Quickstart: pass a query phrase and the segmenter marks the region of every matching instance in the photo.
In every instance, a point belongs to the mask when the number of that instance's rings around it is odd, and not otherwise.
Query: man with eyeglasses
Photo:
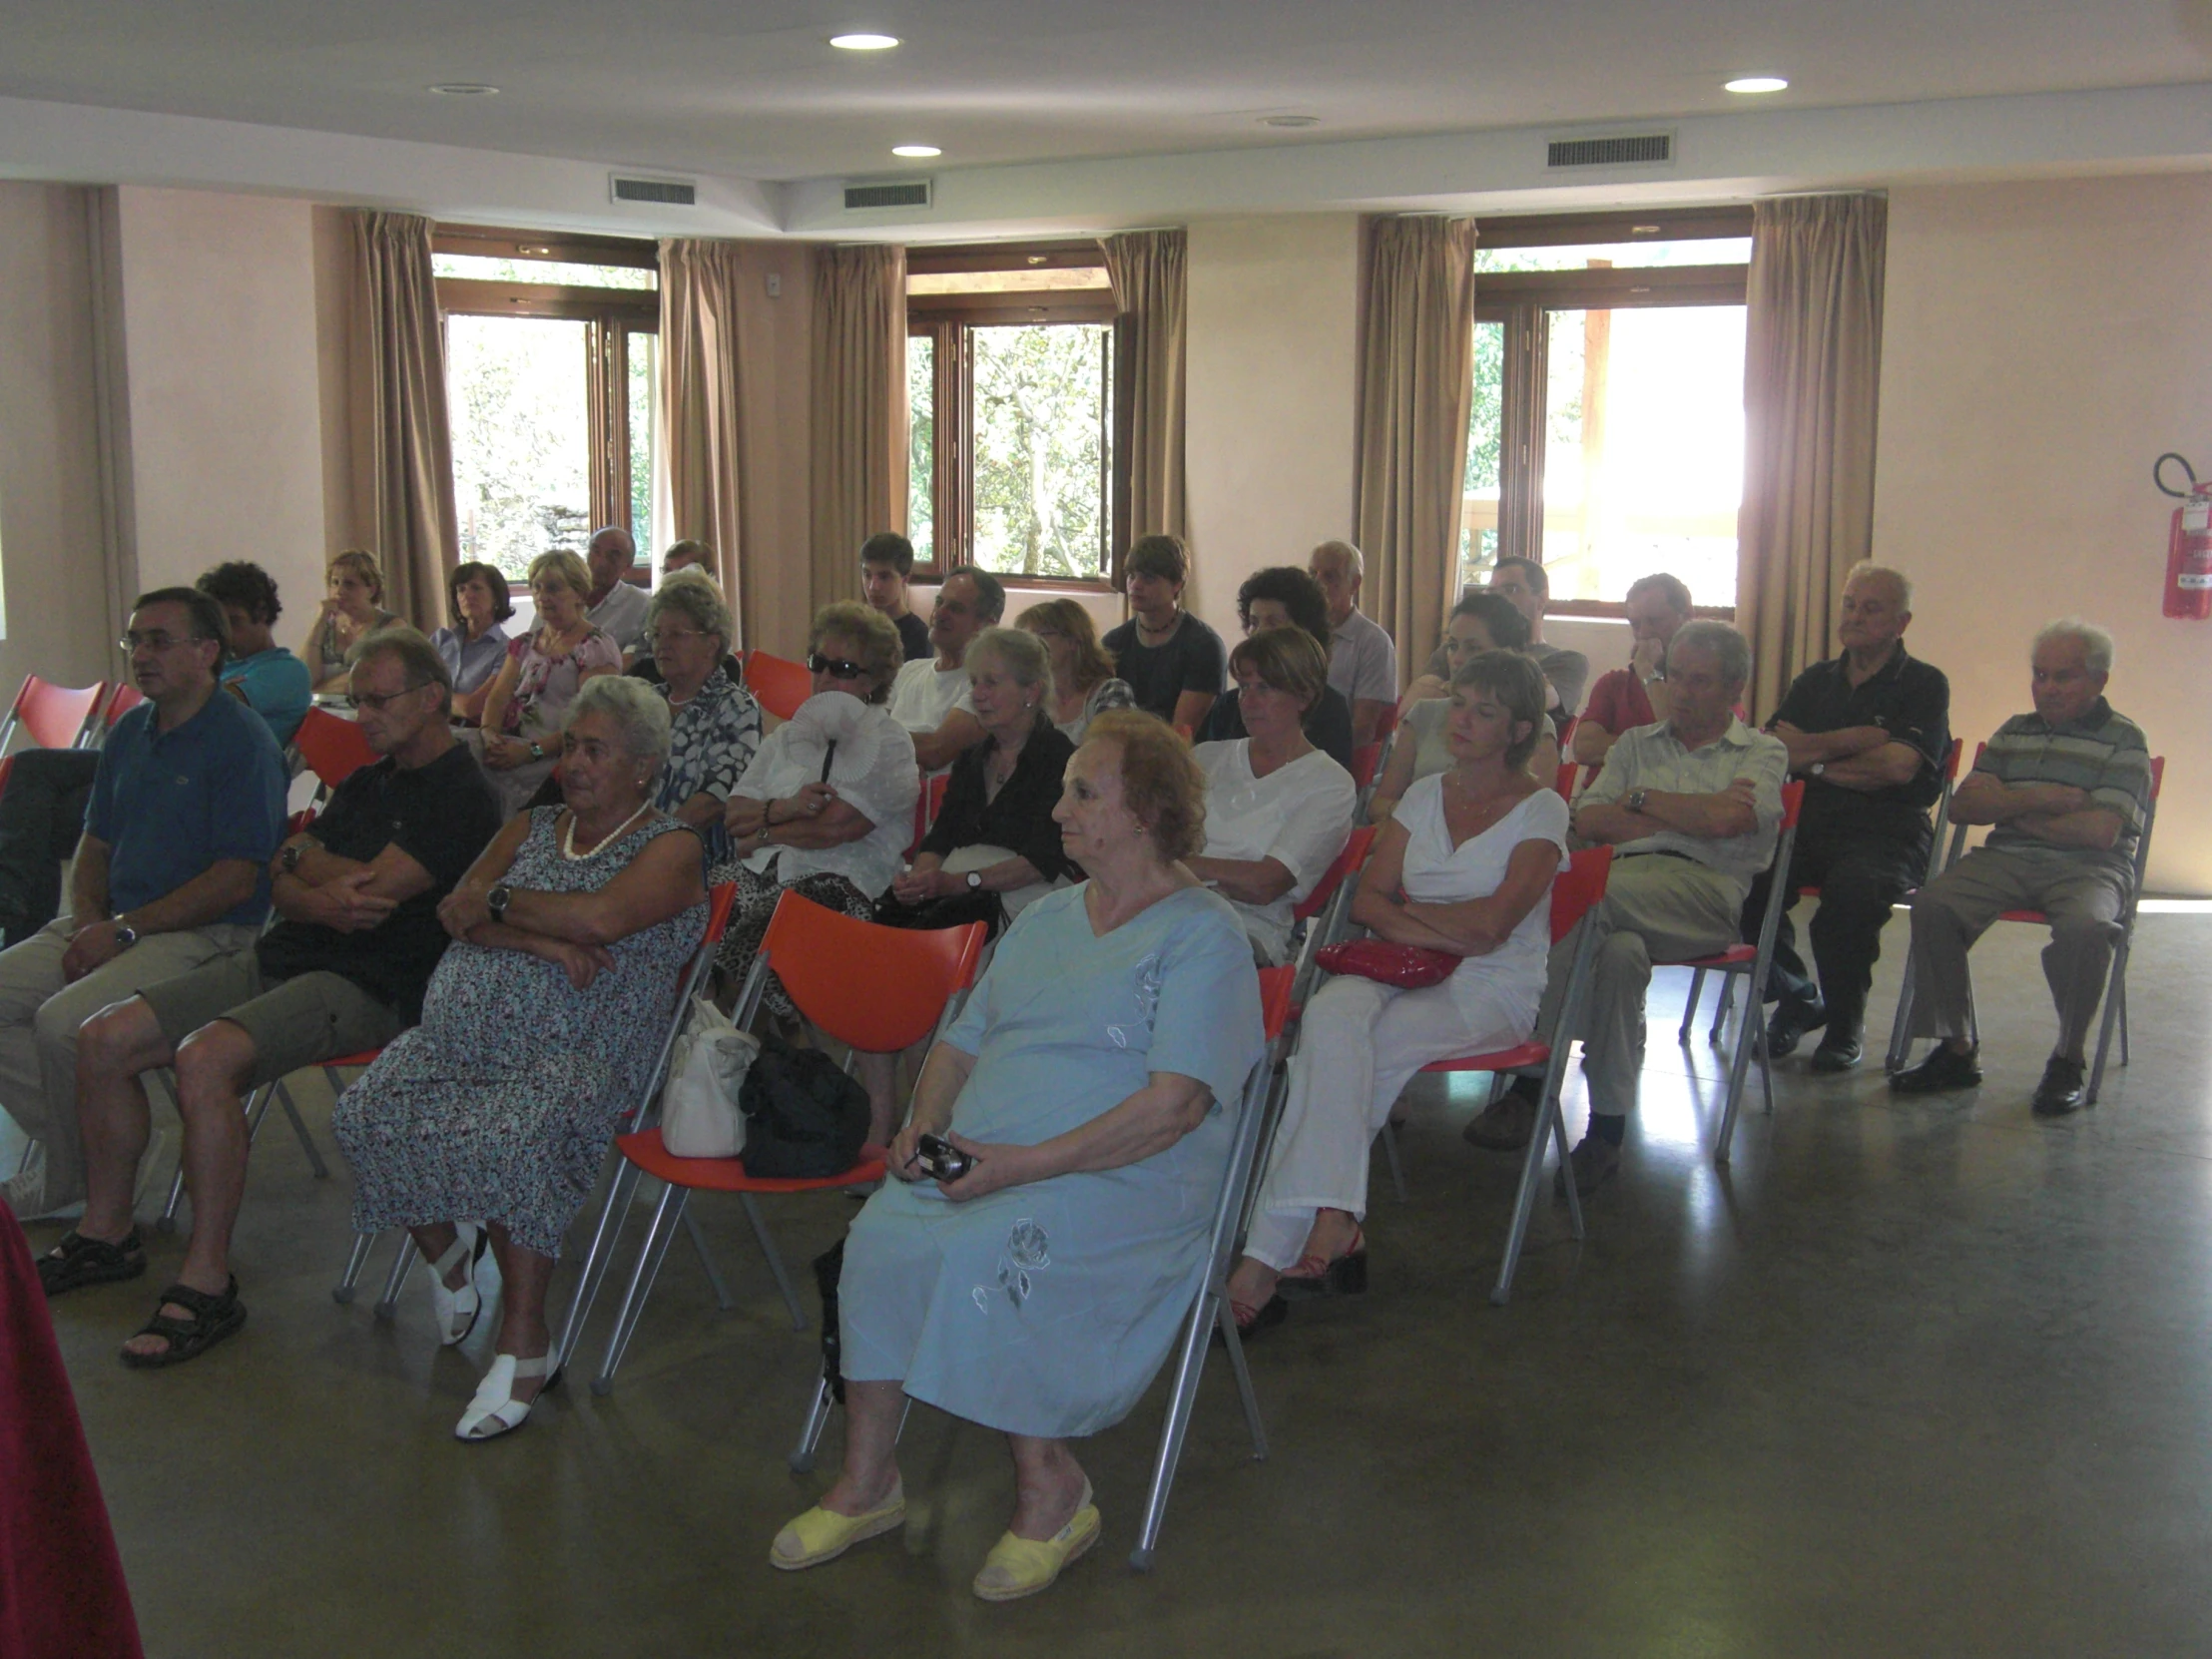
[[[501,827],[498,797],[476,758],[451,732],[451,676],[428,639],[403,625],[371,633],[352,654],[350,685],[362,737],[382,759],[349,775],[311,826],[286,839],[271,864],[273,901],[281,919],[253,948],[146,987],[94,1016],[81,1031],[76,1103],[88,1162],[88,1202],[83,1221],[40,1265],[49,1296],[142,1273],[145,1253],[131,1215],[136,1169],[149,1137],[143,1072],[174,1064],[194,1227],[177,1284],[164,1292],[156,1322],[125,1345],[125,1362],[146,1368],[188,1360],[244,1323],[228,1249],[247,1173],[249,1145],[242,1101],[252,1090],[301,1067],[381,1047],[419,1018],[426,987],[448,941],[436,909]]]
[[[70,912],[0,954],[0,1104],[40,1146],[4,1191],[8,1205],[24,1218],[46,1215],[83,1198],[84,1174],[76,1110],[78,1031],[94,1013],[153,984],[249,948],[269,907],[267,864],[281,837],[286,779],[280,754],[266,722],[243,703],[220,693],[218,676],[227,648],[224,614],[216,599],[190,588],[167,588],[139,599],[123,641],[137,688],[148,700],[119,719],[102,750],[71,879]]]
[[[1004,586],[991,574],[971,566],[961,566],[948,573],[935,598],[928,632],[935,656],[905,663],[894,680],[887,707],[890,714],[912,737],[918,766],[925,776],[945,770],[960,753],[983,739],[983,730],[974,713],[964,661],[968,645],[979,632],[998,623],[1004,614]]]

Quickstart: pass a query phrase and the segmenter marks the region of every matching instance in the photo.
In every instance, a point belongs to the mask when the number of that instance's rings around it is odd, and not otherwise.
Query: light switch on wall
[[[766,276],[766,286],[768,295],[773,298],[780,297],[781,291],[781,274],[771,273]]]

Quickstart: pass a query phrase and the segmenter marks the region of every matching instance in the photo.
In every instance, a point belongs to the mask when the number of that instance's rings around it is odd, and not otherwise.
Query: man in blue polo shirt
[[[227,648],[224,613],[214,598],[189,588],[168,588],[147,594],[136,603],[125,640],[135,683],[148,701],[119,720],[103,751],[73,870],[70,913],[0,954],[0,1104],[40,1145],[4,1196],[21,1217],[38,1217],[84,1198],[84,1173],[76,1110],[77,1030],[93,1013],[154,983],[250,947],[271,903],[268,864],[282,837],[285,778],[279,751],[265,721],[236,698],[219,694],[219,673]]]

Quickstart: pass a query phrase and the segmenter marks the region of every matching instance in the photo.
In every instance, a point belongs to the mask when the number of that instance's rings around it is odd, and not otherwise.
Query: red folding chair
[[[1376,741],[1387,741],[1396,730],[1399,723],[1399,713],[1396,705],[1392,703],[1386,705],[1376,726],[1375,737]]]
[[[1352,830],[1345,846],[1305,898],[1293,906],[1294,925],[1303,925],[1306,930],[1294,967],[1292,1005],[1294,1017],[1308,991],[1315,953],[1321,945],[1332,942],[1344,932],[1357,877],[1370,855],[1379,829],[1365,825]]]
[[[2118,1027],[2121,1067],[2129,1064],[2130,1048],[2126,1003],[2126,972],[2139,899],[2147,869],[2148,853],[2162,788],[2165,756],[2151,757],[2149,801],[2135,853],[2130,887],[2118,922],[2122,930],[2108,976],[2100,1017],[2098,1044],[2084,1096],[2085,1105],[2096,1104],[2116,1022]],[[1910,1021],[1914,984],[1910,953],[1887,1064],[1892,1072],[1902,1070],[1911,1048]],[[2003,911],[1997,920],[2047,926],[2049,917],[2035,908]],[[1953,826],[1950,846],[1941,864],[1946,869],[1963,854],[1968,826]],[[1978,1019],[1969,1004],[1969,1036],[1978,1045]],[[1976,766],[1987,745],[1976,745]]]
[[[1781,916],[1792,900],[1784,880],[1772,881],[1757,943],[1736,943],[1710,955],[1676,961],[1653,961],[1652,967],[1686,967],[1693,970],[1692,986],[1678,1040],[1687,1043],[1695,1008],[1707,973],[1748,977],[1749,987],[1731,1066],[1725,1107],[1714,1153],[1715,1164],[1727,1165],[1749,1060],[1755,1051],[1760,1065],[1767,1113],[1774,1110],[1771,1066],[1765,1038],[1766,1025],[1762,998]],[[1786,873],[1793,850],[1805,787],[1801,780],[1783,785],[1781,831],[1771,868]]]
[[[732,1018],[742,1028],[753,1022],[772,970],[799,1011],[828,1036],[854,1052],[897,1053],[944,1030],[956,1010],[958,994],[971,984],[987,930],[981,922],[936,931],[890,928],[845,916],[789,891],[781,896]],[[666,1182],[626,1290],[592,1391],[605,1395],[630,1343],[675,1232],[695,1191],[736,1193],[798,1332],[807,1329],[805,1312],[757,1202],[757,1195],[833,1190],[883,1179],[882,1148],[863,1148],[859,1163],[840,1175],[803,1180],[765,1180],[747,1175],[741,1159],[680,1159],[666,1152],[657,1125],[616,1138],[622,1163],[609,1204],[619,1216],[641,1172]]]
[[[357,724],[320,708],[310,708],[303,716],[291,743],[306,768],[314,773],[318,781],[317,801],[339,786],[353,772],[379,759]]]
[[[1385,746],[1384,742],[1380,739],[1368,744],[1357,746],[1353,752],[1352,776],[1359,790],[1364,793],[1369,791],[1378,775]]]
[[[34,747],[51,749],[79,748],[94,728],[101,705],[108,693],[108,681],[99,681],[86,688],[64,688],[33,674],[27,675],[4,721],[0,721],[0,749],[4,749],[20,727]]]
[[[913,839],[903,856],[910,862],[917,853],[920,845],[941,809],[949,781],[949,773],[941,773],[923,780],[923,787],[916,801]]]
[[[145,701],[144,696],[129,681],[117,683],[107,702],[103,716],[80,741],[80,747],[102,747],[122,716]]]
[[[806,664],[775,656],[762,650],[752,650],[743,662],[746,686],[763,708],[781,720],[791,720],[802,704],[814,695],[813,676]]]

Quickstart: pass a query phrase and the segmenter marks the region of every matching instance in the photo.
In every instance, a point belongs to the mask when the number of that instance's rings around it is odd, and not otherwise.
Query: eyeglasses
[[[844,659],[831,659],[816,651],[808,657],[807,664],[811,672],[818,674],[826,673],[835,679],[857,679],[866,677],[868,672],[864,665]]]
[[[652,639],[655,650],[663,650],[678,647],[687,642],[710,637],[703,632],[696,630],[666,630],[656,632]]]
[[[166,651],[180,645],[200,643],[202,636],[173,637],[160,630],[142,635],[135,632],[126,632],[117,643],[125,655],[132,655],[142,648],[158,652]]]
[[[394,702],[421,689],[431,682],[417,682],[391,694],[353,693],[346,700],[347,706],[356,710],[364,709],[381,714]]]

